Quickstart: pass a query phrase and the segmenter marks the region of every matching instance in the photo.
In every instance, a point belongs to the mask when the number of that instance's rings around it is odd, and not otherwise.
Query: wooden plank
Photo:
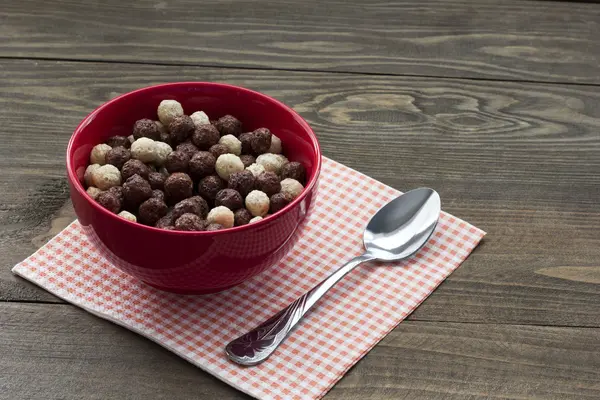
[[[600,326],[600,271],[599,199],[600,189],[600,95],[595,87],[438,79],[362,76],[340,74],[57,62],[7,61],[0,64],[0,126],[4,127],[0,155],[4,186],[0,194],[0,297],[5,300],[52,300],[52,296],[40,294],[10,274],[9,268],[30,253],[71,219],[64,173],[64,148],[74,127],[90,110],[115,95],[153,83],[178,80],[224,81],[260,90],[295,107],[316,130],[325,154],[401,190],[422,186],[435,187],[441,194],[444,209],[490,232],[480,247],[410,318],[421,320]]]
[[[111,0],[100,3],[92,0],[50,2],[38,0],[3,3],[0,28],[0,56],[124,61],[265,68],[317,70],[541,81],[592,83],[600,83],[597,66],[600,62],[600,9],[592,4],[509,0],[461,1],[430,0],[414,1],[310,0],[306,1],[284,0],[207,0],[200,4],[192,0],[166,1],[141,0],[134,3]]]
[[[422,399],[532,398],[591,399],[600,397],[600,329],[432,322],[403,322],[347,374],[325,398],[330,399]],[[72,306],[5,303],[0,305],[0,350],[3,355],[3,372],[0,378],[0,399],[63,399],[67,398],[138,399],[183,399],[200,398],[243,399],[249,398],[150,341]]]

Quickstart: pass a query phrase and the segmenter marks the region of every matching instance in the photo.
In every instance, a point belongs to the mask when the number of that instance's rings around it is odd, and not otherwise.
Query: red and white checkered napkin
[[[259,399],[319,399],[362,357],[427,297],[473,250],[485,233],[460,219],[444,213],[429,243],[412,258],[392,266],[361,266],[344,279],[320,301],[302,323],[267,361],[255,367],[240,367],[226,359],[224,345],[260,323],[315,285],[348,259],[362,252],[362,230],[375,211],[400,192],[331,160],[324,159],[320,188],[315,206],[296,246],[283,260],[266,272],[226,292],[202,296],[177,295],[158,291],[141,283],[110,265],[86,239],[79,224],[75,222],[26,260],[14,267],[13,272],[35,283],[65,300],[147,337],[236,388]]]

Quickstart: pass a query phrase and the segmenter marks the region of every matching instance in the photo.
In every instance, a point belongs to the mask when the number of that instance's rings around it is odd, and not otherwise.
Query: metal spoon
[[[352,259],[315,287],[259,326],[229,343],[224,349],[231,360],[242,365],[256,365],[267,359],[284,340],[301,319],[324,294],[348,273],[361,263],[372,260],[395,261],[409,257],[420,249],[428,240],[435,228],[441,211],[440,199],[437,192],[428,188],[419,188],[403,194],[382,207],[372,218],[366,228],[363,238],[365,253]]]

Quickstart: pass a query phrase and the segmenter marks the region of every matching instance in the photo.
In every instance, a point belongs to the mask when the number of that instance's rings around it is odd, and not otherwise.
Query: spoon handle
[[[375,259],[372,255],[366,253],[352,259],[342,266],[319,284],[263,323],[254,329],[232,341],[227,345],[225,351],[231,360],[242,365],[255,365],[267,359],[284,340],[303,317],[320,298],[348,273],[361,263]]]

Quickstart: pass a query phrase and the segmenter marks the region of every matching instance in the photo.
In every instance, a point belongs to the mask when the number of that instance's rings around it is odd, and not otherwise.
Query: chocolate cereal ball
[[[235,172],[230,175],[228,183],[228,187],[237,191],[244,197],[251,191],[255,188],[256,179],[252,173],[247,170],[242,170],[244,171]]]
[[[207,220],[208,223],[216,223],[221,225],[226,228],[231,228],[234,224],[234,215],[231,210],[224,206],[219,206],[214,208],[208,213]]]
[[[181,201],[176,204],[173,208],[172,213],[174,219],[178,218],[182,215],[188,213],[194,214],[202,218],[206,218],[208,213],[209,209],[207,202],[199,196],[195,196]]]
[[[231,174],[235,172],[243,171],[245,169],[243,164],[239,157],[233,154],[225,154],[218,157],[215,164],[215,170],[220,177],[225,180],[228,180]]]
[[[224,228],[225,227],[220,224],[216,223],[212,223],[208,225],[205,230],[208,231],[215,231],[219,230],[224,229]]]
[[[189,170],[192,177],[197,180],[209,175],[213,174],[215,171],[216,158],[209,152],[205,151],[199,151],[193,156],[189,162]]]
[[[214,175],[210,175],[201,179],[198,185],[198,193],[204,198],[209,200],[214,201],[216,196],[219,191],[223,190],[226,186],[226,182],[222,180],[219,176]]]
[[[268,213],[270,206],[270,200],[268,196],[263,192],[258,190],[254,190],[249,193],[245,200],[246,207],[250,213],[254,216],[259,216],[263,217]]]
[[[186,173],[177,172],[172,174],[166,179],[164,184],[165,192],[170,203],[173,204],[192,196],[193,185],[193,181]]]
[[[123,190],[124,200],[126,207],[130,209],[134,209],[138,207],[141,203],[148,199],[152,196],[152,190],[149,183],[139,175],[136,174],[127,179],[127,180],[123,185]]]
[[[153,191],[152,189],[152,194],[151,198],[156,198],[162,200],[164,203],[166,197],[164,192],[163,191],[158,189],[154,189]]]
[[[121,146],[114,147],[106,153],[106,163],[113,165],[119,169],[121,169],[125,163],[131,158],[131,154],[129,150]]]
[[[258,176],[256,179],[256,183],[255,185],[257,189],[265,193],[269,196],[271,196],[277,193],[281,190],[281,187],[279,178],[274,172],[266,171]]]
[[[113,148],[121,146],[128,149],[130,147],[131,143],[127,137],[125,136],[111,136],[106,142],[107,145]]]
[[[285,194],[290,200],[290,201],[296,198],[304,189],[303,185],[295,179],[287,178],[280,182],[281,186],[281,193]]]
[[[114,186],[107,190],[109,192],[117,196],[118,197],[120,202],[123,203],[124,201],[124,197],[123,190],[122,186]]]
[[[179,217],[175,222],[175,229],[183,231],[202,231],[206,229],[207,223],[195,214],[187,213]]]
[[[268,152],[271,145],[271,132],[266,128],[259,128],[252,133],[250,142],[253,153],[259,155]]]
[[[164,190],[164,182],[166,178],[167,177],[163,174],[159,172],[150,172],[148,175],[148,180],[152,189],[155,190],[155,189],[160,190]]]
[[[203,150],[208,150],[219,142],[220,136],[219,132],[213,125],[209,124],[197,125],[192,137],[192,143],[200,149]]]
[[[150,198],[142,203],[139,208],[138,213],[139,217],[139,221],[143,224],[152,226],[162,217],[167,214],[168,208],[166,204],[165,204],[163,200],[156,198]]]
[[[252,214],[245,208],[240,208],[234,212],[234,226],[240,226],[248,224],[252,218]]]
[[[163,229],[169,226],[173,226],[175,222],[175,218],[173,217],[172,213],[167,213],[166,215],[161,218],[155,223],[155,227]]]
[[[168,126],[170,134],[171,139],[173,143],[182,143],[192,135],[195,129],[194,121],[189,116],[185,115],[181,115],[173,118]]]
[[[223,189],[216,194],[215,201],[215,206],[223,206],[229,209],[234,211],[243,207],[244,205],[244,200],[242,196],[238,191],[231,189]]]
[[[96,201],[105,208],[114,213],[118,213],[122,207],[122,203],[117,195],[108,191],[104,191],[97,196]]]
[[[128,179],[132,176],[136,174],[140,176],[145,179],[149,178],[150,169],[147,165],[140,161],[135,159],[129,159],[123,166],[121,171],[122,179],[126,181]]]
[[[176,151],[179,151],[187,154],[190,158],[199,150],[192,142],[188,141],[178,145],[176,148]]]
[[[147,119],[140,119],[134,123],[133,130],[133,136],[136,140],[142,137],[146,137],[155,140],[160,140],[160,131],[158,127],[153,120]]]
[[[238,138],[241,143],[241,150],[242,154],[248,154],[252,152],[252,148],[251,143],[252,135],[251,131],[246,133],[242,133]]]
[[[242,132],[242,123],[236,118],[230,115],[225,115],[217,120],[215,126],[219,131],[222,136],[228,135],[239,136]]]
[[[297,162],[290,162],[282,166],[280,174],[281,179],[291,178],[296,180],[299,182],[304,182],[305,180],[306,172],[304,167],[301,163]]]
[[[184,114],[183,108],[180,103],[174,100],[163,100],[159,105],[157,110],[157,114],[160,121],[164,126],[168,126],[175,117],[180,116]]]
[[[224,154],[228,154],[229,150],[225,145],[217,144],[210,147],[209,152],[216,158]]]
[[[166,159],[165,163],[165,167],[169,173],[182,172],[187,172],[189,167],[190,157],[185,152],[179,151],[174,151],[169,154]]]
[[[282,209],[289,204],[290,200],[289,199],[285,194],[281,193],[275,193],[277,194],[273,194],[270,198],[270,210],[269,208],[270,213],[274,213]]]
[[[244,154],[240,156],[240,159],[246,168],[255,163],[255,159],[256,160],[254,156],[248,154]]]

